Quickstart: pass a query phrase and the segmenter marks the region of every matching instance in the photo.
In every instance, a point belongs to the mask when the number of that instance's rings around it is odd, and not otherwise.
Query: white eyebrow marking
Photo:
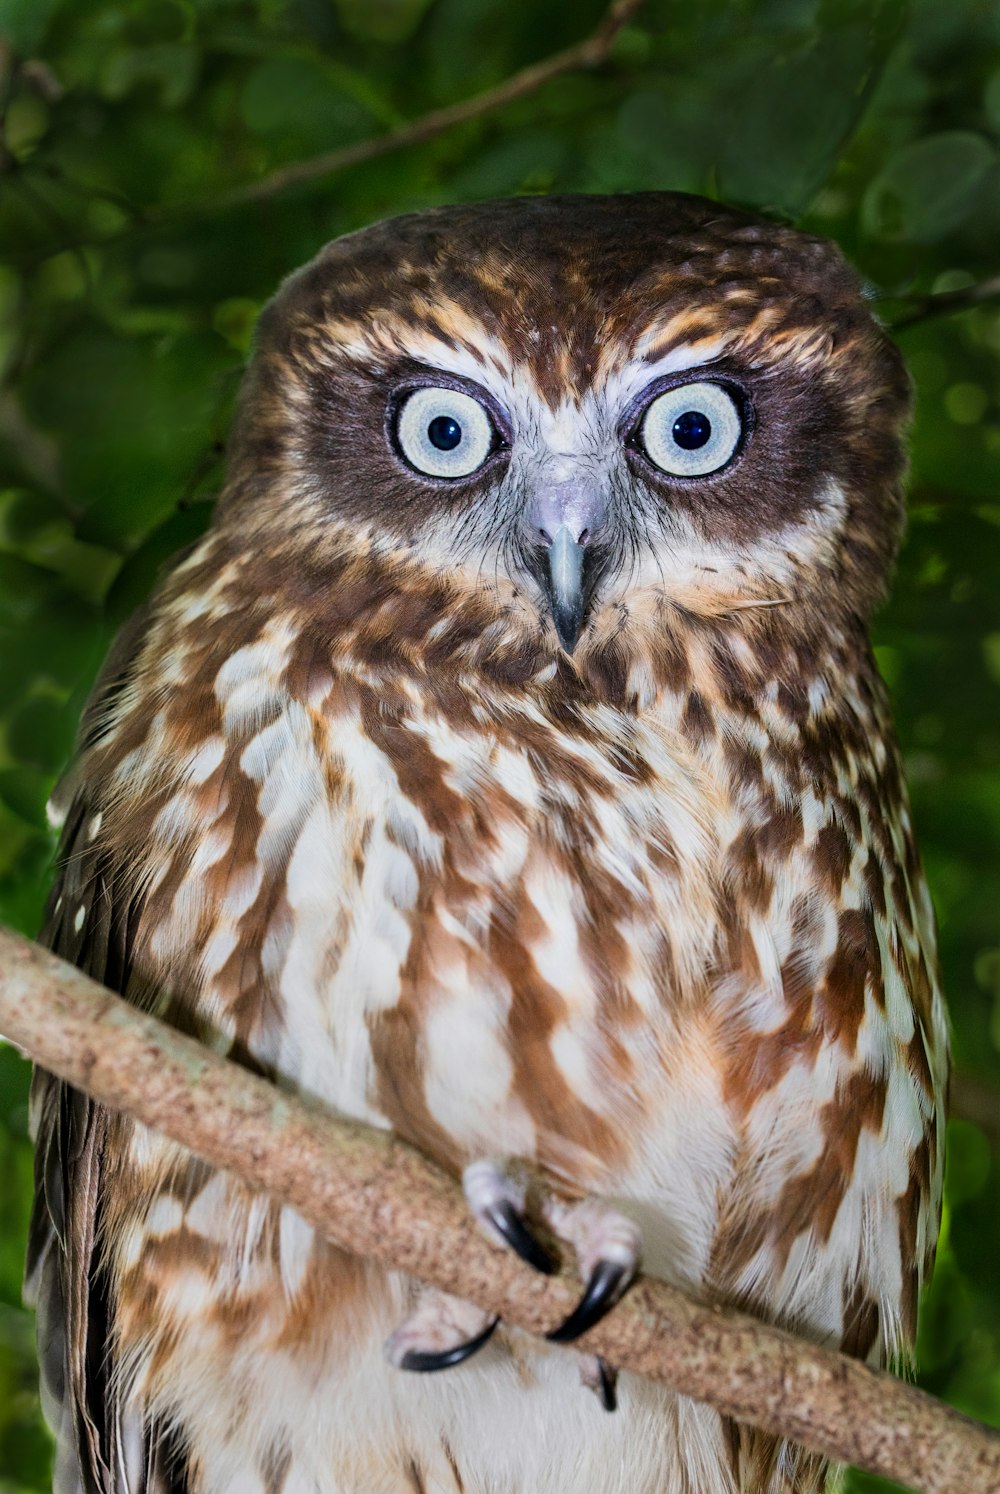
[[[462,346],[451,346],[428,334],[407,338],[406,347],[409,354],[427,365],[429,369],[467,377],[487,387],[491,379],[495,381],[499,378],[510,380],[514,372],[509,352],[501,343],[480,331],[473,349]]]
[[[678,345],[658,359],[647,362],[641,355],[642,341],[633,357],[620,367],[611,369],[599,389],[602,400],[622,414],[634,398],[658,378],[676,373],[693,372],[702,369],[724,352],[729,340],[723,336]],[[647,334],[644,342],[651,340],[652,334]]]
[[[552,447],[570,454],[579,442],[575,426],[575,401],[567,397],[551,416],[528,368],[520,363],[512,366],[508,349],[479,330],[475,351],[461,347],[450,347],[426,333],[408,342],[408,351],[432,369],[470,378],[490,391],[512,414],[526,399],[540,408]],[[623,411],[635,395],[660,376],[701,368],[721,355],[729,341],[721,336],[678,345],[658,359],[648,363],[641,355],[642,343],[629,361],[620,367],[612,367],[603,380],[598,373],[593,391],[604,402]],[[654,334],[647,334],[647,346]]]
[[[644,370],[648,381],[661,376],[701,367],[717,358],[729,346],[730,339],[722,336],[703,340],[693,343],[682,343],[671,349],[660,358],[650,362],[643,360],[641,366]],[[644,346],[648,346],[653,339],[650,333],[637,346],[637,353],[641,356]]]

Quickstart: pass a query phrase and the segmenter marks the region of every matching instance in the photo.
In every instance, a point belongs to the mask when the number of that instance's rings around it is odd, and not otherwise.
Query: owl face
[[[287,283],[265,314],[236,429],[225,513],[262,526],[297,524],[315,542],[344,529],[379,547],[395,547],[440,575],[528,598],[557,646],[570,653],[601,614],[639,615],[651,597],[703,611],[784,603],[796,598],[865,614],[882,591],[901,527],[901,432],[909,398],[899,357],[864,305],[858,282],[832,245],[695,198],[668,193],[633,197],[524,199],[439,210],[397,219],[336,241]]]

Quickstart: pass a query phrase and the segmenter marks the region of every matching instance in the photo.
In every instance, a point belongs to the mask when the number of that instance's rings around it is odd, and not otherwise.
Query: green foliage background
[[[997,275],[1000,238],[1000,7],[988,0],[647,0],[600,69],[559,77],[537,93],[423,144],[242,207],[225,206],[220,194],[280,165],[368,137],[502,81],[519,68],[583,37],[602,15],[598,0],[0,0],[0,616],[0,919],[34,933],[53,856],[42,805],[69,750],[76,716],[112,630],[146,593],[161,562],[203,528],[221,479],[222,441],[256,313],[281,278],[331,237],[390,213],[446,201],[527,192],[682,188],[764,208],[837,239],[884,299],[887,318],[914,317],[898,334],[917,383],[910,531],[892,604],[879,621],[880,661],[893,689],[922,844],[938,909],[959,1071],[1000,1093],[1000,300],[950,315],[928,315],[927,294],[957,293]],[[966,1118],[952,1121],[944,1243],[922,1322],[921,1383],[972,1414],[1000,1424],[1000,1221],[997,1156],[987,1134],[1000,1106],[987,1089],[983,1128]],[[38,1417],[31,1319],[18,1302],[30,1176],[24,1063],[0,1045],[0,1494],[44,1488],[50,1449]],[[855,1491],[877,1483],[852,1474]]]

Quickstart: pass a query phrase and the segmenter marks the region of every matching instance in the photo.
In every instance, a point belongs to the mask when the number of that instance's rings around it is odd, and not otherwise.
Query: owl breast
[[[532,699],[500,703],[379,684],[377,688],[343,678],[307,707],[293,701],[243,748],[239,762],[258,785],[258,860],[282,846],[284,896],[261,925],[246,919],[243,933],[259,939],[272,993],[249,1034],[249,1046],[284,1078],[348,1113],[394,1128],[450,1165],[495,1150],[531,1159],[579,1188],[621,1172],[627,1139],[644,1135],[648,1118],[647,1080],[663,1102],[654,1048],[671,1069],[691,1041],[715,955],[720,854],[730,807],[722,789],[671,728],[595,705],[558,724]],[[228,964],[219,983],[207,968],[203,1000],[213,1009],[227,1006]],[[268,1022],[269,1006],[286,1014],[280,1024]]]
[[[481,1155],[526,1159],[573,1195],[592,1190],[629,1199],[643,1226],[649,1268],[696,1281],[708,1265],[720,1191],[734,1150],[719,1080],[717,1019],[707,998],[717,958],[721,851],[731,835],[728,795],[671,724],[591,704],[555,720],[542,695],[496,698],[322,671],[308,692],[288,689],[297,639],[278,625],[213,671],[213,708],[195,740],[179,694],[127,764],[131,782],[158,779],[163,742],[188,732],[186,768],[157,815],[151,845],[150,949],[165,968],[197,951],[197,1014],[292,1087],[319,1097],[334,1109],[394,1129],[452,1170]],[[203,1316],[205,1292],[240,1302],[241,1347],[214,1393],[212,1415],[192,1396],[178,1409],[203,1462],[206,1489],[232,1488],[233,1464],[218,1436],[218,1407],[226,1405],[246,1433],[240,1384],[260,1376],[253,1442],[280,1447],[304,1402],[325,1436],[301,1451],[287,1476],[318,1488],[327,1468],[342,1468],[345,1488],[408,1488],[393,1451],[402,1436],[426,1475],[440,1463],[438,1487],[476,1489],[473,1471],[491,1427],[532,1419],[550,1428],[541,1440],[496,1448],[513,1488],[663,1490],[678,1477],[675,1401],[659,1387],[623,1386],[623,1416],[610,1419],[579,1386],[575,1362],[512,1334],[463,1374],[425,1386],[383,1364],[381,1345],[407,1309],[406,1284],[353,1266],[285,1211],[265,1217],[238,1190],[200,1179],[183,1185],[191,1197],[177,1251],[197,1280],[206,1267],[187,1260],[182,1239],[213,1240],[219,1254],[180,1331],[173,1283],[164,1289],[179,1356],[210,1373],[220,1354]],[[123,1339],[148,1349],[139,1301],[148,1302],[148,1253],[133,1285],[135,1243],[121,1260]],[[712,1468],[722,1454],[713,1412],[689,1410],[691,1444]],[[128,1165],[149,1178],[164,1174],[158,1141],[137,1130]],[[139,1371],[138,1382],[157,1403],[160,1367]],[[142,1203],[130,1239],[149,1235]],[[200,924],[198,908],[211,901],[213,924]],[[387,1449],[385,1474],[376,1472],[377,1448]],[[202,825],[192,853],[189,824]],[[450,1456],[466,1482],[451,1481]]]

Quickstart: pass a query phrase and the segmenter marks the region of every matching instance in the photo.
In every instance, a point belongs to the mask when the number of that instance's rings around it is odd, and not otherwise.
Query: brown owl
[[[463,1180],[475,1217],[540,1269],[552,1268],[543,1225],[575,1255],[587,1285],[578,1310],[543,1344],[329,1246],[297,1217],[143,1127],[37,1075],[38,1194],[31,1258],[48,1416],[58,1435],[57,1494],[775,1494],[823,1487],[823,1461],[614,1368],[568,1345],[620,1297],[636,1267],[881,1365],[905,1362],[937,1229],[947,1032],[935,972],[933,925],[882,686],[866,635],[899,542],[907,377],[851,271],[831,244],[686,195],[518,199],[413,214],[337,240],[286,283],[261,319],[215,523],[129,626],[107,663],[58,802],[65,838],[44,939],[97,978],[294,1092],[403,1136]]]

